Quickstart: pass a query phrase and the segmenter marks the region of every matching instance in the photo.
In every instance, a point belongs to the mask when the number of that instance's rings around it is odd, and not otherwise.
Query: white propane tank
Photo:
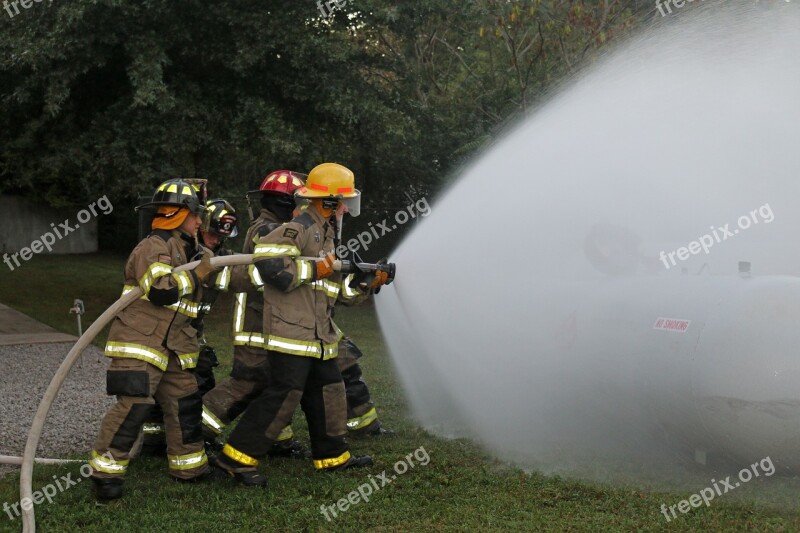
[[[800,473],[800,278],[784,276],[752,277],[740,276],[635,277],[613,280],[591,292],[575,313],[576,334],[568,352],[593,354],[607,371],[594,374],[594,381],[604,383],[614,404],[624,411],[629,402],[636,402],[642,425],[657,425],[671,443],[699,453],[723,456],[746,465],[769,456],[778,465]]]

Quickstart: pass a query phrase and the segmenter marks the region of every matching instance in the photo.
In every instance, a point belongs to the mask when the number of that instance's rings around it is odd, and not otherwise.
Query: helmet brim
[[[189,209],[190,213],[201,216],[205,213],[206,209],[203,205],[192,206],[187,204],[182,204],[163,202],[148,202],[140,205],[134,208],[135,212],[144,211],[156,211],[161,207],[174,207],[177,209],[185,208]]]

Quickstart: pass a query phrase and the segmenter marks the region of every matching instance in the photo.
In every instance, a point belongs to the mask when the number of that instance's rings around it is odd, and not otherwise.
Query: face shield
[[[355,195],[354,197],[343,198],[339,199],[344,206],[346,210],[345,212],[349,213],[351,216],[356,217],[360,215],[361,203],[361,193],[356,189],[354,189]]]
[[[300,196],[296,193],[294,197],[296,209],[300,210],[304,210],[311,204],[311,199],[306,197]]]
[[[205,204],[201,204],[197,197],[189,197],[184,200],[183,204],[189,209],[190,213],[194,214],[201,218],[201,220],[206,220],[207,209]]]
[[[339,204],[335,212],[336,220],[336,233],[337,231],[336,239],[337,243],[341,242],[342,236],[344,214],[347,213],[354,217],[360,215],[360,202],[361,196],[360,191],[354,190],[356,196],[352,197],[339,199]]]
[[[295,195],[295,200],[298,208],[302,209],[310,204],[312,200],[321,200],[324,208],[334,210],[337,219],[340,221],[344,213],[348,213],[352,216],[355,217],[360,215],[361,194],[359,190],[354,189],[354,196],[350,197],[332,196],[319,197],[309,196],[303,196],[297,192]]]

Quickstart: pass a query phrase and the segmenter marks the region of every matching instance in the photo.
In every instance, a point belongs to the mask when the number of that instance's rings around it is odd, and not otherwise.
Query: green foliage
[[[124,499],[103,506],[95,503],[88,480],[81,477],[78,465],[34,467],[33,491],[67,475],[80,483],[35,506],[38,531],[142,531],[504,531],[800,531],[800,516],[796,509],[797,479],[777,476],[755,480],[734,492],[668,522],[660,511],[661,504],[674,505],[691,495],[683,492],[658,493],[564,479],[535,472],[525,472],[491,458],[473,442],[437,438],[417,427],[408,414],[407,402],[393,368],[371,304],[337,310],[337,323],[365,352],[360,364],[382,420],[398,433],[390,438],[351,438],[351,449],[358,454],[373,454],[375,467],[332,474],[314,472],[310,462],[287,459],[264,460],[262,470],[270,480],[269,490],[240,488],[226,478],[195,485],[183,485],[168,480],[164,458],[142,457],[131,462]],[[65,313],[75,296],[85,300],[84,328],[120,295],[125,256],[37,256],[21,268],[0,278],[2,301],[65,332],[75,333],[75,318]],[[423,446],[431,462],[410,469],[363,501],[327,521],[319,506],[331,506],[384,471],[393,476],[393,465]],[[219,380],[231,369],[230,301],[218,301],[207,321],[206,336],[215,347],[223,364],[215,371]],[[0,502],[18,502],[19,475],[13,472],[0,479]],[[0,510],[0,531],[20,531],[20,520]],[[309,442],[303,416],[298,411],[292,425],[303,441]],[[747,502],[746,490],[765,493],[762,503]],[[82,423],[98,424],[97,414],[87,413]],[[696,487],[708,484],[708,472],[700,472]],[[77,449],[74,458],[87,457]]]
[[[54,206],[81,205],[106,193],[115,205],[126,205],[164,179],[180,176],[209,178],[213,196],[241,196],[273,168],[306,170],[325,160],[340,161],[355,170],[367,207],[387,211],[411,198],[431,197],[443,185],[446,176],[506,124],[509,118],[530,108],[552,82],[579,65],[593,49],[633,23],[632,1],[615,0],[594,4],[571,0],[478,1],[432,0],[400,2],[353,0],[324,20],[314,2],[159,0],[73,0],[37,3],[11,18],[0,12],[0,191],[39,198]]]

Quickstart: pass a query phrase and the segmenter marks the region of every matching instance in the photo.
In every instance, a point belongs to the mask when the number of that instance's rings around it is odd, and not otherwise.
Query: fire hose
[[[137,299],[144,293],[137,287],[124,295],[99,316],[81,336],[69,352],[57,370],[42,398],[30,428],[22,460],[20,483],[20,501],[27,500],[32,502],[32,479],[35,456],[45,421],[51,406],[69,372],[84,350],[116,315]],[[389,273],[389,282],[394,279],[395,265],[379,263],[375,265],[336,260],[333,265],[335,271],[354,275],[357,279],[372,276],[380,270]],[[211,262],[214,267],[219,268],[230,266],[248,265],[253,263],[253,256],[246,253],[212,258]],[[30,505],[28,509],[22,506],[23,533],[35,533],[35,523],[34,506]],[[174,268],[175,272],[193,269],[198,265],[198,261]],[[302,258],[316,261],[319,258]]]

